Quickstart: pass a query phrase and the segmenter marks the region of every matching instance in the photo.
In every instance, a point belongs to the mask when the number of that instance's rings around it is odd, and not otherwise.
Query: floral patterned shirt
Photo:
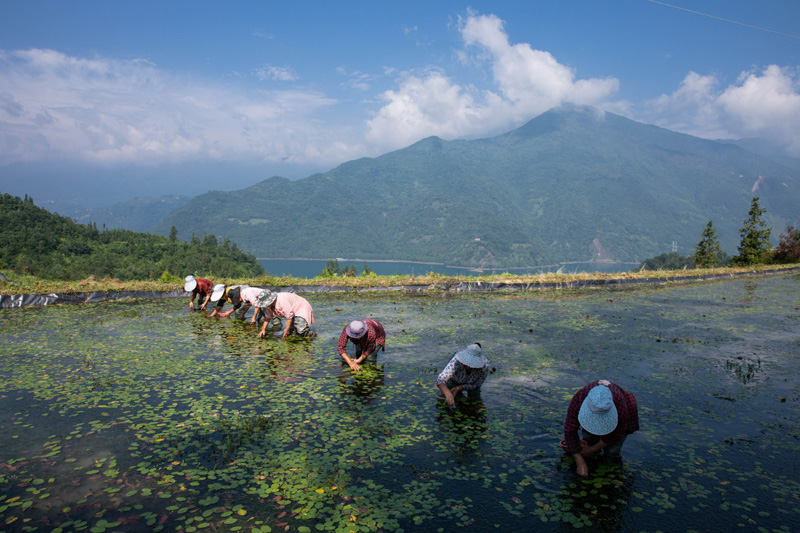
[[[461,385],[463,390],[476,390],[480,388],[487,377],[489,373],[489,361],[484,356],[484,363],[481,368],[473,369],[462,364],[454,355],[444,369],[439,375],[436,382],[437,386],[441,384],[445,384],[452,379],[457,385]]]

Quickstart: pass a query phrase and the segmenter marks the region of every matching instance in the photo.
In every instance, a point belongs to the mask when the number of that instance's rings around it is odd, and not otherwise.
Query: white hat
[[[225,292],[226,285],[222,284],[218,284],[213,287],[213,291],[209,301],[213,302],[217,302],[221,299]]]
[[[186,292],[190,292],[194,290],[197,286],[197,282],[194,276],[190,275],[185,278],[185,282],[184,289]]]

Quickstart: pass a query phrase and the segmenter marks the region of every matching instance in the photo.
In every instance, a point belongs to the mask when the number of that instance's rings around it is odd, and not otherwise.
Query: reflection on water
[[[350,368],[346,364],[342,364],[342,371],[338,377],[341,389],[343,395],[348,395],[353,398],[358,399],[360,403],[367,405],[371,404],[378,398],[385,383],[385,375],[383,365],[373,364],[365,364],[361,365],[361,371],[356,373],[351,372]]]
[[[791,529],[800,513],[798,471],[800,445],[800,390],[793,378],[800,370],[797,326],[800,321],[798,275],[643,289],[477,294],[316,294],[309,297],[317,315],[315,340],[258,339],[254,325],[186,310],[183,299],[0,310],[0,529],[166,531],[355,530],[450,531],[458,523],[473,529],[633,531],[656,530]],[[577,389],[601,376],[636,394],[642,429],[626,440],[622,465],[596,464],[589,479],[578,478],[558,444],[568,402]],[[495,370],[476,397],[460,397],[453,410],[435,399],[435,379],[452,347],[480,340]],[[376,316],[384,324],[391,349],[357,375],[342,365],[335,344],[349,316]]]
[[[480,391],[472,391],[471,395],[457,398],[454,406],[449,406],[443,401],[439,401],[437,419],[440,425],[440,430],[442,434],[442,439],[450,449],[449,457],[456,463],[460,465],[473,460],[480,456],[479,449],[487,428],[486,408],[481,399]]]

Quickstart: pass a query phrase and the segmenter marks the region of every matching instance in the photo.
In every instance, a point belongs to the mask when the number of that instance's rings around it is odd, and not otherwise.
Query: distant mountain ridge
[[[190,200],[189,196],[175,195],[156,197],[138,197],[126,202],[120,202],[108,207],[102,208],[76,209],[66,213],[75,221],[82,224],[95,223],[99,228],[118,229],[125,229],[138,232],[148,232],[167,215]]]
[[[787,223],[797,223],[800,200],[800,173],[736,146],[684,135],[589,108],[571,106],[550,110],[512,132],[486,139],[446,141],[434,136],[376,158],[361,158],[297,181],[274,177],[240,191],[205,193],[170,214],[153,230],[166,235],[174,224],[183,240],[194,234],[211,233],[229,238],[256,257],[349,257],[442,262],[455,265],[491,267],[532,266],[559,262],[601,260],[640,261],[668,250],[677,241],[680,253],[691,253],[706,223],[712,219],[723,248],[733,254],[738,242],[738,232],[753,196],[759,196],[776,237]]]

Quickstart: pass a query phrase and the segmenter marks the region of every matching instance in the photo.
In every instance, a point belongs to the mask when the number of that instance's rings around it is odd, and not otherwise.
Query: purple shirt
[[[573,397],[569,405],[564,427],[564,435],[568,452],[572,454],[580,453],[581,447],[578,431],[580,424],[578,420],[578,415],[583,402],[591,389],[597,386],[602,386],[599,381],[604,381],[611,392],[614,404],[618,414],[618,422],[616,428],[609,434],[600,436],[602,441],[607,445],[612,445],[618,442],[622,437],[639,430],[638,410],[636,400],[633,394],[625,391],[620,387],[612,383],[602,380],[597,380],[590,383],[578,391]]]

